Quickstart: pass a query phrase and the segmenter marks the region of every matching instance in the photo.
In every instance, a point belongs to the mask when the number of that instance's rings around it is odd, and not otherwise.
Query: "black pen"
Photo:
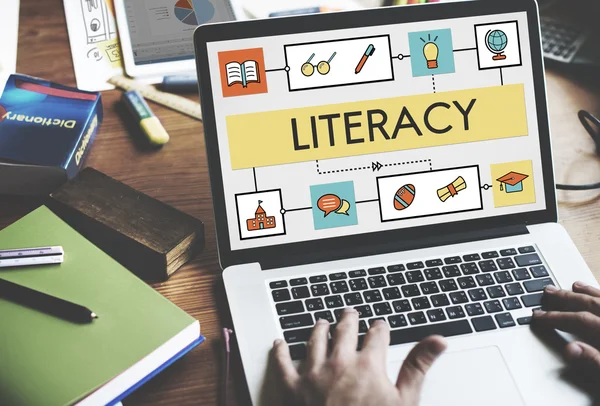
[[[60,318],[77,323],[89,323],[98,316],[88,308],[26,287],[14,283],[0,278],[0,297],[11,301]]]

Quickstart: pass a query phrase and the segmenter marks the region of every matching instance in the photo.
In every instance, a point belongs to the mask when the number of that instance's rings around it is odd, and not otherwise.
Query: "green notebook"
[[[45,207],[41,207],[0,232],[0,249],[52,246],[62,245],[66,254],[63,264],[0,269],[1,278],[83,305],[98,314],[99,318],[88,324],[76,324],[21,306],[0,298],[0,405],[67,405],[77,403],[105,404],[111,401],[152,372],[169,362],[201,337],[199,323],[162,296],[76,232]]]

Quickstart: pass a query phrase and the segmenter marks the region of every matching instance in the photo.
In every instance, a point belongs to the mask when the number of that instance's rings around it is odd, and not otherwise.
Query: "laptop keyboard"
[[[328,320],[334,329],[346,307],[354,307],[359,315],[359,347],[370,326],[378,319],[389,323],[392,345],[415,342],[435,333],[447,337],[515,327],[531,323],[531,308],[540,307],[544,286],[556,284],[534,246],[521,247],[474,253],[359,269],[321,273],[303,277],[267,281],[273,304],[283,336],[289,345],[292,358],[298,360],[306,357],[306,345],[316,321],[322,318]]]

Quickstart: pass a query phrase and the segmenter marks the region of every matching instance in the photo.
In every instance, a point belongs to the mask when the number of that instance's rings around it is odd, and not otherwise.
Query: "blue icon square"
[[[409,33],[409,39],[410,55],[413,77],[426,76],[428,75],[454,73],[455,71],[454,54],[452,40],[452,34],[450,29],[443,29],[439,30],[435,30]]]
[[[358,224],[355,199],[354,186],[352,181],[342,182],[310,186],[312,210],[315,230],[349,226]]]

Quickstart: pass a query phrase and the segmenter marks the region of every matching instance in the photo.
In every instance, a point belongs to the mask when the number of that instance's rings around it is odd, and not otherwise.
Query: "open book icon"
[[[252,60],[248,60],[240,64],[235,61],[225,64],[228,87],[237,84],[241,84],[245,88],[250,82],[260,83],[258,62]]]

